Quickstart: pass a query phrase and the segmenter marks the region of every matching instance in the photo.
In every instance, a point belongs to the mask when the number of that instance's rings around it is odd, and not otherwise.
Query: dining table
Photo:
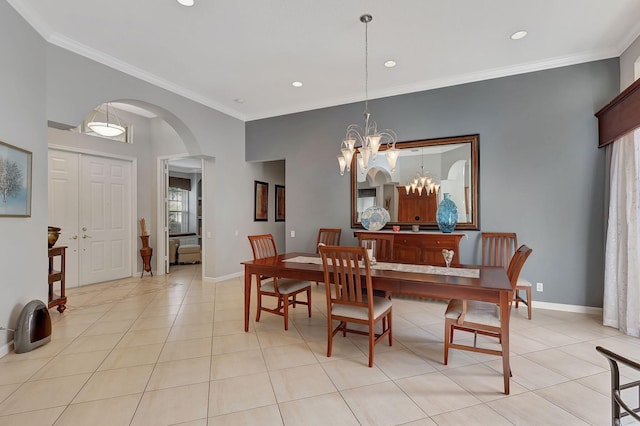
[[[371,267],[372,284],[374,289],[383,291],[387,294],[448,300],[453,299],[463,299],[490,302],[499,306],[501,323],[501,340],[505,394],[509,394],[510,371],[509,356],[509,334],[510,302],[512,298],[512,288],[505,269],[501,267],[477,265],[463,265],[449,268],[436,266],[392,263],[379,263]],[[249,332],[249,322],[251,295],[253,276],[263,276],[304,280],[315,282],[324,282],[324,268],[319,254],[293,252],[270,257],[242,262],[244,266],[244,331]]]

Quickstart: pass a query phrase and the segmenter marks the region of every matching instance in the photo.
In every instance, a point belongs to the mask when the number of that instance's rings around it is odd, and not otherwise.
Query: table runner
[[[387,270],[407,272],[443,275],[464,277],[467,278],[479,278],[480,270],[471,268],[448,268],[439,266],[408,264],[381,262],[377,262],[375,265],[371,265],[371,269]],[[283,260],[286,261],[301,263],[322,264],[322,259],[318,257],[300,256]]]

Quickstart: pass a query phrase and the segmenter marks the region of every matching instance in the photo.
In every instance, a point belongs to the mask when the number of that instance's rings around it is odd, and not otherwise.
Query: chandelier
[[[421,166],[420,171],[416,173],[415,177],[406,184],[405,183],[406,194],[417,192],[421,197],[423,191],[428,197],[432,192],[436,195],[439,190],[440,184],[435,178],[435,177],[428,172],[425,175],[424,168],[424,152],[422,148],[421,155]]]
[[[357,152],[357,160],[360,171],[364,172],[369,165],[370,160],[375,160],[381,146],[386,146],[386,157],[390,167],[390,171],[394,173],[399,152],[395,147],[397,139],[396,133],[391,130],[385,129],[378,132],[376,122],[370,119],[370,114],[368,110],[368,23],[372,21],[372,16],[368,14],[360,16],[360,21],[365,24],[365,107],[364,116],[365,120],[364,127],[356,124],[352,124],[347,127],[346,135],[341,145],[341,155],[337,155],[340,168],[340,174],[344,175],[345,169],[350,172],[353,155],[356,154],[356,144],[358,144]]]
[[[95,112],[91,121],[87,125],[92,131],[102,136],[109,137],[115,137],[120,135],[125,132],[125,128],[121,124],[117,114],[113,110],[113,115],[115,118],[116,122],[109,122],[109,103],[106,103],[106,122],[99,121],[95,121],[95,118],[98,111]]]

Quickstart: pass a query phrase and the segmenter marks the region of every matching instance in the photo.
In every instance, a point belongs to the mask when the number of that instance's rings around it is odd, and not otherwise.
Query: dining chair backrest
[[[506,269],[508,266],[518,246],[516,233],[494,232],[484,232],[481,234],[482,242],[482,265],[489,266],[501,266]]]
[[[391,262],[393,259],[393,248],[394,236],[380,233],[375,235],[367,234],[365,236],[358,234],[358,244],[361,245],[363,240],[374,240],[376,243],[376,251],[374,255],[376,261],[383,262]]]
[[[335,246],[340,246],[341,228],[320,228],[318,232],[317,240],[316,245],[316,253],[319,253],[319,245]]]
[[[278,254],[274,238],[271,234],[264,234],[258,235],[248,236],[252,250],[253,254],[254,260],[277,256]]]
[[[526,260],[532,252],[532,249],[525,245],[521,245],[516,251],[511,260],[508,267],[507,271],[507,275],[511,284],[512,289],[515,291],[518,280],[518,278]]]
[[[320,251],[323,263],[328,306],[336,304],[348,305],[358,307],[368,307],[371,315],[373,311],[373,296],[371,276],[368,256],[364,247],[330,246],[321,246]],[[364,269],[365,274],[361,275]]]

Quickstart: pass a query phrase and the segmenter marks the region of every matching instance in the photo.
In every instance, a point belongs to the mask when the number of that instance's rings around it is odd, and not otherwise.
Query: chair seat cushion
[[[308,281],[280,278],[277,280],[278,284],[278,289],[279,293],[284,295],[291,294],[310,286],[311,283]],[[272,280],[261,285],[261,290],[269,292],[275,292],[274,284]]]
[[[368,320],[368,308],[341,304],[333,304],[332,309],[332,315],[357,319],[362,320]],[[373,317],[377,318],[392,306],[392,301],[388,298],[373,296]]]
[[[519,277],[516,284],[517,287],[530,287],[532,286],[531,282],[530,282],[524,278]]]
[[[500,327],[500,322],[499,309],[497,305],[493,303],[479,301],[467,300],[467,310],[464,319],[465,322],[469,322],[488,325],[498,327]],[[459,299],[452,299],[449,303],[445,312],[445,318],[458,319],[462,313],[463,305],[463,301]]]

